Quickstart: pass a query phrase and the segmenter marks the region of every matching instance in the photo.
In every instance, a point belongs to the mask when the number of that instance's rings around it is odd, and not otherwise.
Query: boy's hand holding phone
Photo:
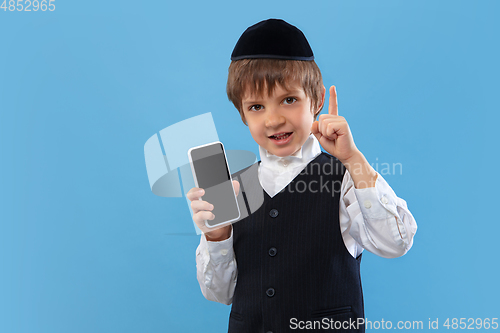
[[[210,228],[212,229],[207,228],[205,224],[205,220],[214,220],[214,215],[211,211],[214,209],[213,205],[200,199],[204,194],[204,190],[195,186],[194,188],[190,189],[186,195],[191,202],[191,207],[193,211],[193,220],[200,229],[204,232],[205,236],[208,241],[220,241],[230,238],[232,226],[228,225],[220,227]],[[233,180],[232,183],[237,197],[240,187],[239,181]]]

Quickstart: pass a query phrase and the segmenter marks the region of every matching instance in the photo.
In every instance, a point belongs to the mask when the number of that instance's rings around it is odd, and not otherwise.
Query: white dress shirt
[[[356,258],[365,249],[379,256],[387,258],[394,258],[404,255],[411,247],[413,243],[413,237],[417,229],[417,225],[404,200],[397,197],[393,190],[377,171],[375,187],[356,189],[348,171],[346,169],[341,186],[339,212],[340,228],[345,245],[351,255]],[[231,236],[226,240],[218,242],[209,242],[202,233],[200,244],[196,251],[197,277],[203,294],[207,299],[226,304],[231,304],[233,294],[237,279],[237,266],[233,250],[233,236],[231,231]],[[279,157],[271,154],[259,146],[259,151],[261,159],[258,170],[259,183],[269,196],[273,197],[288,185],[306,166],[310,162],[321,153],[320,143],[312,133],[301,148],[295,154],[285,157]]]

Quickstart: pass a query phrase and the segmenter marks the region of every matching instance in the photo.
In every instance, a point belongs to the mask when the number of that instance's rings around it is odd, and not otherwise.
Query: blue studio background
[[[364,252],[362,270],[366,318],[373,321],[422,321],[426,332],[429,320],[439,319],[439,331],[446,318],[500,318],[498,275],[498,185],[498,98],[500,67],[498,1],[455,0],[259,1],[246,2],[222,1],[167,2],[157,1],[54,1],[55,11],[21,11],[0,9],[0,320],[0,332],[12,333],[149,332],[225,332],[231,307],[205,300],[196,281],[195,251],[200,239],[195,233],[185,198],[159,198],[150,191],[142,148],[149,137],[171,124],[211,111],[221,140],[228,149],[244,149],[258,154],[258,147],[224,92],[230,54],[239,36],[248,26],[271,17],[284,19],[302,29],[312,46],[326,86],[337,85],[339,112],[349,123],[356,144],[372,164],[401,163],[403,172],[384,176],[399,196],[405,199],[419,226],[412,250],[401,258],[389,260]]]

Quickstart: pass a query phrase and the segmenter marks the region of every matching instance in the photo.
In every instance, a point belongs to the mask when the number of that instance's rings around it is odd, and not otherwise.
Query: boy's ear
[[[243,122],[247,127],[248,125],[248,124],[244,115],[243,111],[240,111],[240,115]]]
[[[326,93],[326,89],[324,85],[323,86],[321,97],[321,101],[316,111],[316,114],[318,114],[323,107],[324,105]]]

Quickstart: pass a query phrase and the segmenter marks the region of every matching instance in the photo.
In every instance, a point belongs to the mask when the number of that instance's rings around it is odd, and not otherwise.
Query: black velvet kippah
[[[280,19],[269,19],[260,22],[246,29],[239,39],[231,55],[231,60],[235,60],[257,58],[264,58],[294,60],[303,60],[310,61],[315,59],[311,48],[304,34],[296,27]]]

